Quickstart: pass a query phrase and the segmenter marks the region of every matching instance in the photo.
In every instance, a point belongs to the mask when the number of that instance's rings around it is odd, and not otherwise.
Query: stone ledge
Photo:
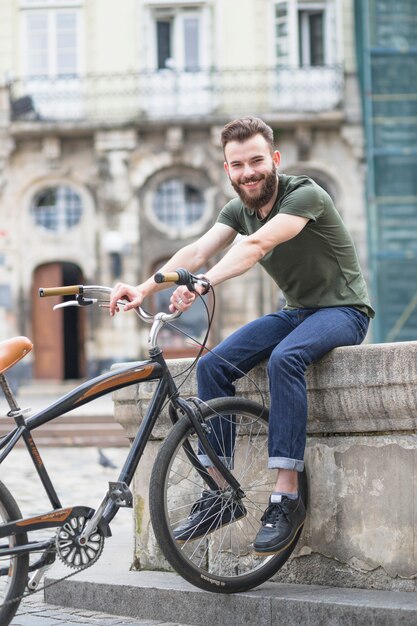
[[[417,342],[367,345],[337,348],[309,368],[307,378],[309,413],[308,434],[395,432],[409,431],[417,432]],[[138,386],[131,386],[114,393],[115,409],[115,419],[123,425],[129,437],[134,437],[154,387],[154,383],[145,383]],[[269,401],[269,396],[265,364],[260,364],[249,373],[254,383],[246,379],[238,381],[236,385],[237,395],[260,401],[260,391]],[[181,391],[184,396],[196,394],[195,370],[188,378]],[[193,360],[170,360],[170,368],[174,375],[179,375]],[[165,436],[167,423],[155,436]]]
[[[309,413],[306,461],[309,479],[309,510],[302,537],[291,559],[276,577],[280,580],[288,582],[345,586],[402,591],[417,591],[417,506],[417,357],[417,342],[398,343],[337,348],[310,368],[307,376]],[[166,568],[156,549],[147,509],[148,493],[147,480],[158,448],[169,427],[169,422],[165,415],[144,454],[140,477],[135,480],[136,509],[140,512],[140,530],[136,536],[137,556],[142,563]],[[152,392],[152,384],[144,384],[115,393],[115,415],[131,438],[135,434]],[[260,391],[268,402],[268,384],[264,363],[250,372],[253,383],[245,379],[237,383],[237,394],[258,401]],[[195,378],[192,374],[181,389],[183,396],[196,395]],[[189,361],[179,360],[170,363],[172,373],[177,374],[188,367]]]

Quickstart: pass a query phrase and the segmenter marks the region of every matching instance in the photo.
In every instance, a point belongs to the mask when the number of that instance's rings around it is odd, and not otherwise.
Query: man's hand
[[[179,286],[172,294],[170,300],[171,304],[170,304],[169,308],[171,312],[175,312],[177,310],[183,312],[189,309],[192,305],[197,297],[195,292],[190,291],[186,286]]]
[[[117,300],[125,300],[129,303],[124,306],[124,310],[126,311],[140,306],[145,298],[145,295],[139,287],[136,287],[122,283],[117,283],[112,291],[110,299],[110,315],[113,316],[120,310],[117,304]]]

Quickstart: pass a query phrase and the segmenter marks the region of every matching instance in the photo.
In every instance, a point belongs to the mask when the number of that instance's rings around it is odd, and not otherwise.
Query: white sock
[[[271,496],[271,503],[278,503],[282,501],[282,497],[285,496],[289,499],[292,500],[296,500],[298,497],[298,491],[294,493],[282,492],[273,492]]]

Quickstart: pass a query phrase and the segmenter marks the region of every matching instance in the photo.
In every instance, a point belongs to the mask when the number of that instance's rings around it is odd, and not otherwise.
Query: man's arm
[[[212,285],[216,285],[236,276],[243,274],[259,261],[274,247],[297,236],[309,221],[309,218],[286,214],[280,214],[273,218],[259,230],[231,248],[220,261],[204,274]],[[190,292],[186,287],[178,287],[171,296],[170,311],[177,309],[185,312],[193,303],[196,295]],[[201,294],[201,288],[197,287],[196,288]]]
[[[271,250],[278,245],[287,241],[298,235],[308,222],[308,218],[286,214],[279,214],[273,218],[255,233],[249,236],[228,251],[224,257],[205,274],[212,285],[216,285],[236,276],[243,274],[259,261]]]
[[[217,222],[211,229],[196,241],[184,247],[174,254],[169,261],[160,268],[160,271],[168,271],[183,267],[193,273],[197,271],[205,265],[212,257],[232,243],[238,233],[235,230],[228,226]],[[150,278],[152,283],[153,277]]]
[[[184,247],[177,252],[161,267],[159,271],[170,271],[178,268],[183,267],[191,272],[196,272],[207,263],[209,259],[232,243],[237,234],[235,230],[228,226],[217,222],[211,229],[196,241]],[[136,287],[122,283],[117,283],[114,288],[111,296],[110,305],[110,314],[113,315],[118,309],[116,302],[120,299],[125,299],[130,302],[123,309],[128,310],[140,306],[145,298],[156,291],[170,287],[170,284],[156,284],[152,275],[143,283]]]

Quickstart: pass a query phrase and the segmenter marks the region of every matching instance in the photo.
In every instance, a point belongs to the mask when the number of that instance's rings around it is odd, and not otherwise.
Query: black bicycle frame
[[[38,516],[0,525],[0,538],[18,532],[36,530],[40,528],[63,525],[71,515],[71,511],[75,512],[75,508],[63,509],[32,435],[31,431],[66,413],[71,410],[118,389],[145,381],[159,381],[150,406],[139,430],[120,475],[119,479],[129,484],[158,415],[169,394],[176,393],[176,387],[168,370],[163,363],[153,359],[135,362],[116,370],[98,376],[80,385],[48,407],[30,417],[24,418],[19,410],[10,412],[17,424],[16,428],[0,439],[0,465],[19,440],[23,439],[53,509],[52,511],[42,516]],[[135,454],[139,454],[139,458],[134,458]]]
[[[53,508],[53,510],[44,514],[0,524],[0,538],[50,527],[63,526],[70,517],[83,514],[88,519],[94,511],[87,507],[73,507],[63,508],[48,474],[32,435],[31,431],[71,410],[118,389],[135,384],[148,381],[158,381],[157,385],[119,476],[118,481],[129,486],[156,422],[166,402],[170,401],[172,409],[170,416],[173,423],[178,420],[177,412],[187,415],[194,427],[205,450],[215,466],[234,489],[239,490],[239,484],[217,456],[208,440],[199,417],[198,404],[193,404],[180,398],[177,387],[169,370],[161,351],[155,350],[150,359],[135,362],[114,371],[108,372],[83,383],[48,407],[25,419],[19,409],[10,412],[17,424],[16,428],[0,439],[0,465],[21,438],[22,438]],[[15,546],[0,546],[0,556],[19,554],[47,548],[49,541]],[[193,451],[189,443],[185,441],[184,450],[202,477],[212,489],[218,487],[202,465]],[[110,499],[106,505],[99,525],[105,536],[110,535],[109,524],[120,506]]]

